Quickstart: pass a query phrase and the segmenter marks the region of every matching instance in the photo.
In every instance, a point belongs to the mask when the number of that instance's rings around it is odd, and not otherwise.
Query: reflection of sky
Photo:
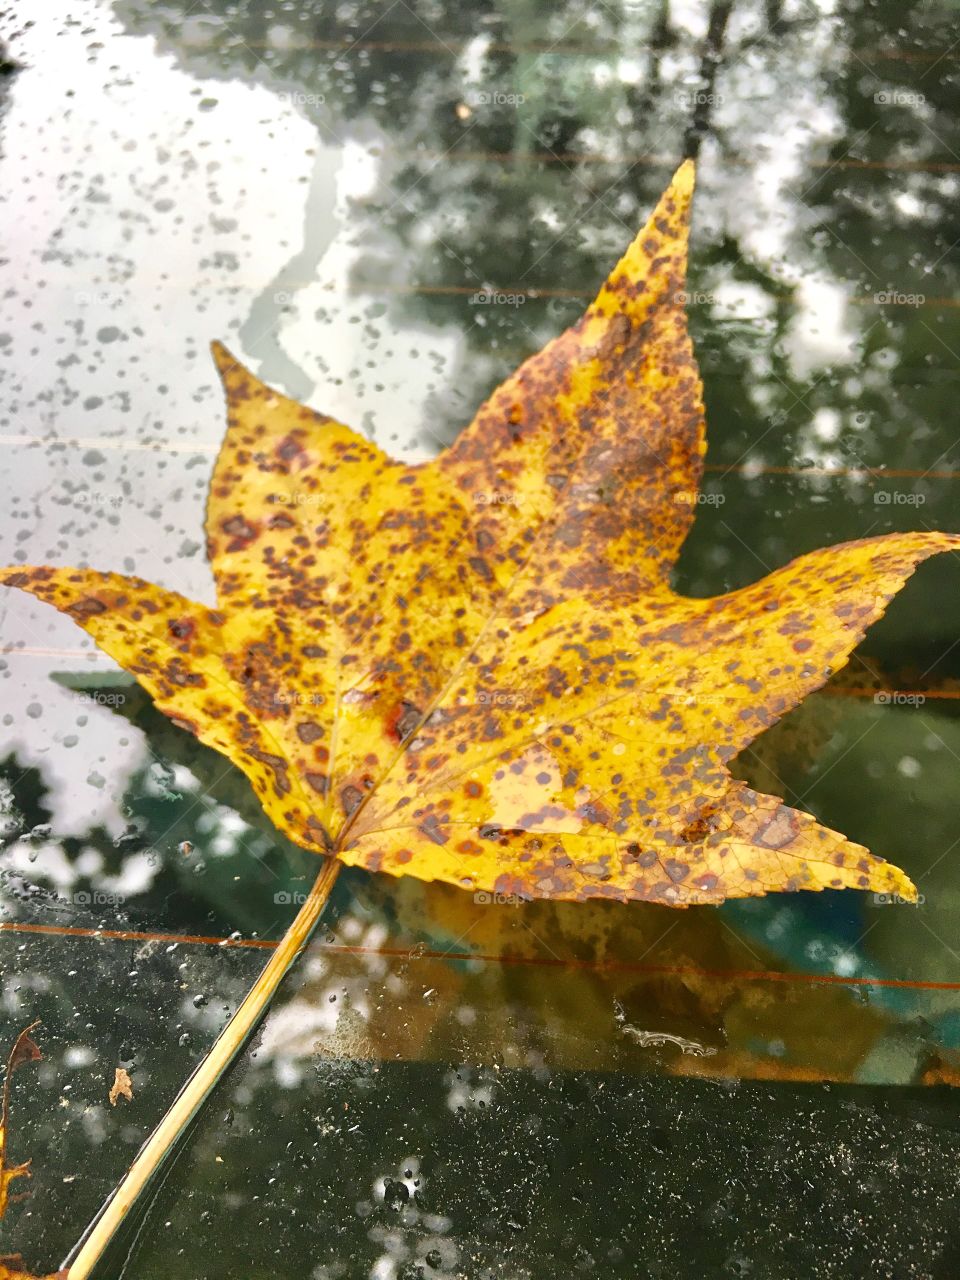
[[[296,106],[263,86],[227,81],[204,83],[185,73],[148,38],[126,36],[100,5],[75,5],[70,23],[41,10],[16,46],[21,64],[3,123],[3,217],[17,272],[0,304],[3,399],[2,561],[81,564],[144,575],[201,600],[212,600],[212,582],[203,557],[201,522],[206,484],[224,423],[222,400],[206,347],[211,337],[223,337],[268,380],[408,454],[423,454],[417,433],[429,387],[426,377],[410,379],[410,347],[421,347],[436,369],[455,363],[457,337],[408,320],[400,333],[368,300],[342,296],[354,250],[346,230],[349,201],[370,197],[380,183],[364,144],[326,148]],[[52,685],[48,670],[108,670],[113,666],[70,621],[10,590],[0,603],[3,644],[42,652],[5,655],[12,677],[4,682],[3,750],[15,744],[22,762],[39,764],[54,789],[58,832],[80,832],[95,820],[122,831],[115,793],[144,756],[139,733],[102,707],[79,705],[76,694]],[[393,248],[393,279],[405,283],[403,259]]]

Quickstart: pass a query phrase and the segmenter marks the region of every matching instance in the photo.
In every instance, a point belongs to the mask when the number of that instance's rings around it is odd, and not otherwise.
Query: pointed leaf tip
[[[210,351],[222,381],[234,370],[242,367],[237,359],[227,347],[219,340],[214,339],[210,344]]]
[[[671,185],[674,189],[688,195],[693,191],[696,180],[696,163],[694,159],[688,158],[683,161],[674,174]]]
[[[916,886],[913,881],[899,868],[888,863],[897,883],[897,894],[907,902],[914,904],[919,902],[919,894]]]

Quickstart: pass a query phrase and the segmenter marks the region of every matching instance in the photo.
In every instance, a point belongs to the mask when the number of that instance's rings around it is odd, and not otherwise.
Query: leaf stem
[[[148,1182],[242,1048],[266,1010],[282,979],[305,947],[322,914],[341,865],[335,857],[326,860],[302,906],[255,983],[208,1052],[191,1075],[118,1184],[63,1264],[63,1280],[86,1280]]]

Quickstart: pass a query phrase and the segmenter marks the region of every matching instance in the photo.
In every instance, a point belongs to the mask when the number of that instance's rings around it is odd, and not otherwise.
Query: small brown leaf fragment
[[[41,1277],[37,1277],[24,1269],[22,1255],[18,1254],[7,1254],[0,1256],[0,1280],[66,1280],[67,1272],[63,1270]]]
[[[0,1220],[4,1217],[9,1200],[11,1183],[18,1177],[30,1177],[30,1160],[16,1165],[7,1165],[7,1144],[10,1082],[13,1072],[22,1065],[41,1060],[41,1052],[29,1034],[40,1024],[38,1020],[20,1032],[8,1056],[0,1103]],[[0,1269],[0,1280],[4,1273]]]
[[[133,1090],[131,1078],[127,1070],[118,1066],[115,1070],[115,1078],[108,1095],[111,1106],[116,1106],[118,1099],[123,1096],[127,1101],[133,1101]]]
[[[27,1063],[41,1060],[42,1056],[40,1050],[29,1034],[40,1022],[35,1022],[19,1034],[8,1059],[7,1069],[9,1073]]]

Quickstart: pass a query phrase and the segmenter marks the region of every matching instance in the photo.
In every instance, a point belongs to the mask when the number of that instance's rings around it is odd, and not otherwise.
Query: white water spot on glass
[[[841,428],[841,415],[834,409],[829,407],[820,407],[815,413],[811,424],[813,432],[820,441],[827,443],[831,443],[838,439]]]
[[[64,1052],[63,1062],[66,1067],[72,1069],[78,1069],[91,1066],[97,1059],[97,1053],[90,1045],[69,1045]]]

